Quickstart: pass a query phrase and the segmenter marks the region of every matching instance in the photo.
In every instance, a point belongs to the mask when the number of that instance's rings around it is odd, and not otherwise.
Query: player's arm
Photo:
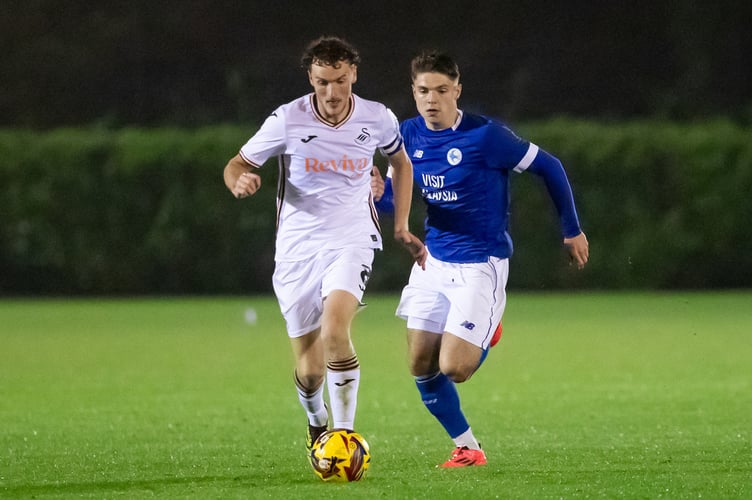
[[[261,178],[255,173],[260,166],[271,157],[279,155],[284,151],[287,137],[285,125],[286,121],[286,113],[283,105],[268,116],[256,133],[241,148],[239,153],[229,160],[224,170],[224,181],[227,187],[236,198],[243,198],[255,194],[261,186]]]
[[[260,176],[254,173],[255,167],[251,165],[243,159],[241,155],[239,154],[230,159],[224,170],[224,181],[227,187],[236,198],[243,198],[254,194],[261,187],[261,180]]]
[[[396,239],[406,246],[415,260],[421,267],[425,268],[425,261],[427,257],[427,252],[421,240],[409,231],[409,214],[411,206],[413,186],[413,171],[412,164],[404,148],[401,146],[400,150],[390,156],[389,160],[392,170],[392,186],[394,206],[394,235]]]
[[[371,184],[376,208],[380,214],[390,215],[394,215],[394,202],[393,195],[391,166],[388,168],[386,179],[382,178],[380,171],[375,166],[372,173],[372,180]]]
[[[559,159],[543,150],[539,149],[528,170],[542,177],[559,216],[564,238],[564,244],[568,250],[573,261],[581,270],[589,260],[589,247],[587,239],[581,229],[570,184],[565,171]]]
[[[376,203],[380,200],[384,193],[384,181],[381,175],[378,167],[374,165],[371,171],[371,191],[373,199]]]

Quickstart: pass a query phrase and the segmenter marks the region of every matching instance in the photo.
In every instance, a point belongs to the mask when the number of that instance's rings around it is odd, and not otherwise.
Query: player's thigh
[[[322,316],[321,329],[321,335],[327,350],[332,355],[336,356],[341,355],[346,356],[351,350],[350,327],[354,317],[361,303],[350,292],[337,289],[331,291],[324,300],[324,311]]]
[[[446,332],[442,337],[442,343],[440,351],[439,364],[440,370],[451,378],[454,382],[463,382],[470,378],[479,366],[484,352],[484,349],[450,333]]]

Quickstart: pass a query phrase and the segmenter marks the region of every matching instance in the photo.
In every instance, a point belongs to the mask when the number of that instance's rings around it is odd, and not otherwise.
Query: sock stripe
[[[431,381],[437,378],[441,375],[441,371],[437,371],[436,373],[425,375],[415,377],[416,382],[420,384],[421,383],[426,383]]]
[[[359,361],[356,354],[351,357],[343,360],[335,361],[331,361],[327,363],[327,368],[332,371],[341,372],[352,370],[359,368]]]
[[[294,370],[294,381],[297,388],[300,393],[305,396],[309,397],[313,395],[320,389],[324,382],[323,377],[319,384],[315,387],[311,388],[305,387],[299,377],[298,378],[297,370]]]

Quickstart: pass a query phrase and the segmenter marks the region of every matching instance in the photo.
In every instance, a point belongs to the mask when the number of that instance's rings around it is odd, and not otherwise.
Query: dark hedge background
[[[246,293],[271,291],[277,169],[273,160],[262,169],[263,187],[255,197],[236,201],[226,190],[221,179],[222,165],[252,130],[244,127],[214,126],[190,130],[181,128],[59,129],[47,132],[0,131],[0,205],[4,209],[0,230],[0,294]],[[752,282],[752,241],[748,228],[752,215],[752,129],[724,121],[691,125],[649,121],[614,123],[561,119],[522,125],[517,131],[544,147],[556,151],[569,170],[582,222],[591,241],[592,261],[582,273],[568,266],[553,208],[539,179],[531,174],[513,175],[512,233],[517,247],[511,265],[510,287],[540,290],[562,288],[643,289],[748,287]],[[386,250],[378,255],[369,291],[399,290],[406,280],[411,260],[391,239],[391,223],[387,217],[382,222]],[[422,235],[422,202],[415,200],[411,227]]]

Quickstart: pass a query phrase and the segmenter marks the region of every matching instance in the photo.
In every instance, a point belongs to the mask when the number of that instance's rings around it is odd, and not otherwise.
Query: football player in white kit
[[[261,178],[255,173],[270,157],[278,157],[280,172],[277,199],[277,228],[273,285],[287,329],[295,359],[294,379],[299,399],[308,416],[307,446],[309,450],[317,437],[328,428],[330,410],[332,427],[353,430],[361,366],[350,338],[350,326],[359,306],[368,281],[375,250],[383,248],[380,229],[371,191],[372,160],[377,149],[387,156],[392,167],[395,211],[394,237],[408,249],[418,265],[424,265],[427,252],[421,241],[408,230],[413,178],[412,165],[405,151],[396,116],[383,104],[363,99],[352,93],[360,60],[357,49],[338,37],[322,37],[309,43],[301,60],[314,91],[279,107],[268,116],[258,131],[227,164],[224,170],[224,183],[237,199],[253,195],[261,187]],[[328,407],[324,399],[325,381],[329,396]]]

